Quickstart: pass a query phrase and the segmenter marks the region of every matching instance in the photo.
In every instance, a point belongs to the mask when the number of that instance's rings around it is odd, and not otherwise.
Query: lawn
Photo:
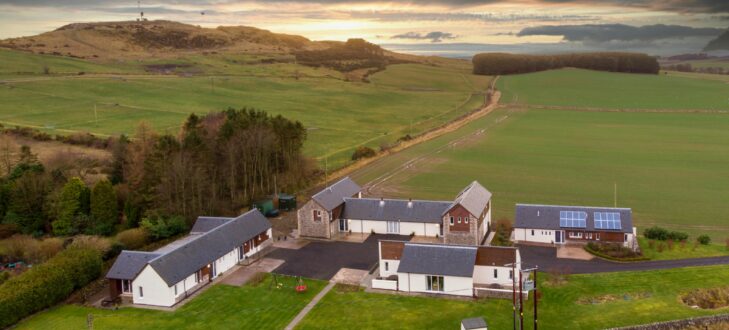
[[[238,287],[219,284],[215,285],[174,312],[170,312],[135,308],[123,308],[115,311],[71,305],[62,305],[40,313],[20,323],[16,329],[86,329],[88,315],[93,315],[93,329],[227,329],[231,328],[246,329],[283,329],[327,283],[314,280],[306,280],[309,290],[303,294],[297,293],[291,285],[281,289],[268,289],[270,276],[265,281],[258,285]]]
[[[610,273],[569,276],[566,282],[559,285],[551,281],[541,281],[542,294],[539,305],[539,326],[543,329],[593,329],[640,324],[711,314],[726,313],[727,309],[712,311],[695,310],[681,303],[678,295],[695,288],[724,286],[729,279],[729,266],[712,266],[658,271]],[[509,329],[512,323],[511,301],[496,299],[473,301],[373,293],[337,289],[328,293],[307,316],[297,329],[341,329],[350,328],[354,325],[360,329],[438,329],[457,328],[461,318],[484,316],[492,329]],[[532,304],[532,299],[525,304],[525,328],[531,328]]]
[[[617,184],[617,206],[633,208],[634,224],[641,229],[655,225],[688,232],[693,240],[699,234],[709,234],[715,243],[722,244],[729,236],[729,210],[726,206],[729,195],[729,144],[729,114],[646,113],[586,112],[577,111],[500,109],[454,133],[407,150],[392,159],[355,174],[354,178],[364,183],[386,174],[395,174],[379,186],[385,195],[393,197],[450,200],[472,180],[478,180],[493,193],[494,219],[513,218],[515,203],[533,203],[570,205],[614,206],[614,186]],[[424,156],[424,161],[396,172],[391,171],[406,162]],[[452,144],[455,139],[471,135],[468,139]]]
[[[503,92],[502,103],[511,103],[565,107],[624,109],[693,110],[729,110],[729,84],[705,79],[697,79],[684,75],[651,75],[601,72],[575,69],[563,69],[520,75],[504,76],[499,79],[497,86]]]
[[[697,244],[695,240],[691,240],[685,244],[678,243],[674,243],[671,249],[668,243],[654,240],[652,247],[649,240],[643,237],[638,237],[643,255],[653,260],[666,260],[692,258],[715,257],[729,255],[729,249],[726,245],[714,244],[705,245]],[[663,242],[663,248],[659,247]]]
[[[190,65],[189,70],[201,73],[188,76],[141,74],[101,75],[97,74],[73,75],[42,75],[37,72],[47,60],[51,65],[51,72],[83,70],[101,73],[100,65],[75,59],[27,54],[22,57],[6,50],[0,52],[0,58],[11,58],[22,70],[36,70],[34,74],[19,75],[0,63],[0,74],[6,73],[5,82],[0,85],[0,124],[35,127],[53,133],[67,134],[78,131],[86,131],[103,135],[130,134],[140,121],[146,121],[159,131],[175,133],[188,115],[193,112],[201,114],[230,108],[253,107],[301,121],[310,130],[304,152],[324,163],[326,157],[331,168],[346,164],[356,146],[365,145],[378,149],[382,143],[390,143],[407,134],[415,134],[431,129],[477,108],[483,104],[483,94],[490,81],[489,77],[476,76],[459,67],[440,67],[415,64],[394,65],[370,77],[371,83],[344,81],[340,73],[326,69],[315,69],[287,63],[265,64],[245,64],[258,59],[231,55],[195,56],[162,62]],[[160,64],[158,59],[142,63],[125,63],[112,65],[108,70],[139,70],[142,64]]]

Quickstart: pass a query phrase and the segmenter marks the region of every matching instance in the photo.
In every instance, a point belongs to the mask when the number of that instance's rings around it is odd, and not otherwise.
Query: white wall
[[[515,235],[514,237],[516,241],[522,241],[542,243],[550,244],[554,243],[555,237],[555,230],[534,229],[514,228]],[[534,235],[532,235],[532,230],[534,231]]]
[[[396,281],[372,279],[372,288],[376,289],[397,290],[398,286],[398,282]]]
[[[397,274],[397,270],[399,266],[399,260],[381,259],[380,258],[379,267],[380,277],[386,278],[387,277]],[[389,264],[386,271],[385,263]]]
[[[160,306],[171,306],[175,304],[174,288],[169,287],[150,265],[146,265],[144,269],[140,273],[132,282],[133,290],[133,302],[136,304],[140,304]],[[140,296],[139,286],[143,288],[143,296]]]
[[[216,267],[216,275],[214,278],[219,276],[223,273],[229,270],[238,263],[238,252],[237,248],[236,248],[222,256],[215,261]]]
[[[387,232],[387,226],[386,222],[382,221],[371,221],[353,220],[349,220],[349,227],[353,233],[371,233],[374,229],[374,233],[383,234]]]
[[[434,223],[404,222],[400,221],[400,235],[409,235],[414,232],[416,236],[424,236],[435,237],[440,234],[439,224]],[[378,234],[387,234],[387,221],[365,220],[348,220],[349,229],[354,233],[370,233],[373,231]]]
[[[430,291],[426,291],[426,275],[418,274],[398,273],[399,281],[398,289],[401,291],[420,292],[427,293],[444,294],[466,296],[473,296],[473,279],[470,277],[466,277],[444,276],[444,292]]]
[[[473,282],[477,284],[495,284],[506,285],[511,286],[515,281],[509,277],[512,267],[481,266],[477,265],[474,268]],[[519,280],[519,276],[518,269],[516,269],[515,273],[517,284]],[[497,277],[494,277],[494,269],[498,270],[497,271]]]

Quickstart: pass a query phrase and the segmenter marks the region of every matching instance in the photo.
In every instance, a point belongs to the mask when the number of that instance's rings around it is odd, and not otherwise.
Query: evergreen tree
[[[52,222],[53,232],[54,234],[59,236],[72,235],[78,232],[79,228],[78,224],[74,221],[77,215],[82,213],[82,199],[85,193],[84,191],[88,189],[82,180],[77,177],[73,177],[64,186],[61,191],[57,205],[57,219]]]
[[[118,216],[117,198],[116,193],[111,183],[107,180],[100,180],[94,187],[91,196],[91,216],[93,223],[93,233],[105,235],[109,235],[113,232],[114,226],[117,222]]]

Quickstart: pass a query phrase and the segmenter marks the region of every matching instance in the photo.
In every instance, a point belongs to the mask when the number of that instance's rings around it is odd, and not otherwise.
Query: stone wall
[[[330,223],[329,212],[323,208],[317,203],[311,200],[297,211],[299,235],[303,237],[312,237],[329,239],[331,235],[330,230]],[[314,221],[313,210],[321,210],[322,221]]]
[[[617,328],[613,328],[610,330],[680,330],[689,327],[704,327],[716,324],[729,323],[729,314],[723,314],[719,315],[698,317],[695,318],[678,320],[662,322],[658,322],[649,324]]]

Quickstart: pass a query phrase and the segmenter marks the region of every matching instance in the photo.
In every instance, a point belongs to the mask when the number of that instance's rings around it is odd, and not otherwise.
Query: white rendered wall
[[[237,248],[236,248],[219,258],[215,261],[216,265],[216,277],[220,276],[222,272],[223,273],[229,270],[238,263],[238,252]]]
[[[550,244],[554,243],[556,235],[554,230],[534,229],[514,228],[515,236],[515,240],[520,241],[533,242]],[[532,235],[532,230],[534,231],[534,235]]]
[[[160,306],[172,306],[175,302],[175,297],[173,291],[174,288],[169,287],[151,266],[147,265],[133,281],[132,283],[133,289],[133,302],[136,304],[140,304]],[[139,286],[143,288],[143,296],[140,296]]]
[[[386,278],[392,275],[396,275],[397,274],[397,270],[399,266],[399,260],[384,259],[380,259],[379,268],[380,273],[380,277]],[[387,263],[389,267],[385,267],[385,263]]]
[[[399,281],[398,289],[401,291],[417,292],[443,294],[465,296],[473,296],[473,279],[470,277],[466,277],[444,276],[444,291],[442,292],[426,290],[426,275],[416,274],[398,273]]]
[[[439,224],[411,222],[402,222],[401,220],[399,227],[399,235],[410,235],[414,232],[416,236],[425,236],[434,237],[439,235]],[[378,234],[387,234],[387,221],[365,220],[348,220],[349,229],[354,233],[370,233],[373,231]]]
[[[477,265],[474,268],[473,282],[477,284],[495,284],[506,285],[510,286],[515,282],[509,275],[513,268],[509,267],[481,266]],[[515,270],[516,282],[517,284],[519,280],[518,268]],[[497,271],[497,277],[494,277],[494,269],[498,270]]]

